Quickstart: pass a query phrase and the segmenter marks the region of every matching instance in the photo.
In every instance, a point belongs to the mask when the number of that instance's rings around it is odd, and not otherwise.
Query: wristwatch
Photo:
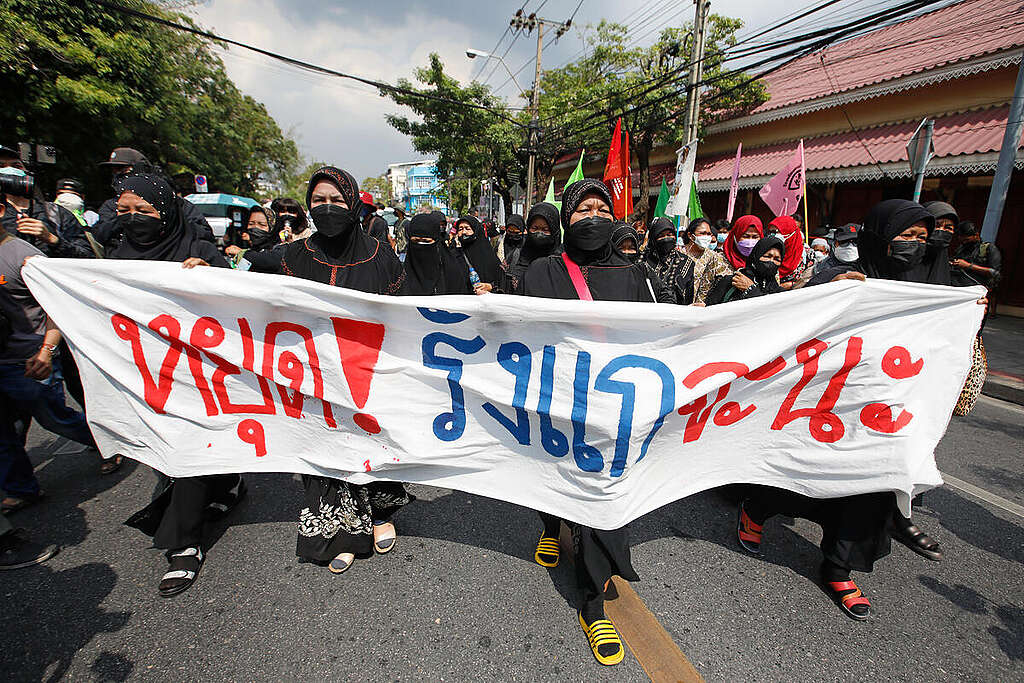
[[[41,347],[41,349],[45,349],[49,351],[52,356],[56,352],[58,347],[56,345],[44,343]]]

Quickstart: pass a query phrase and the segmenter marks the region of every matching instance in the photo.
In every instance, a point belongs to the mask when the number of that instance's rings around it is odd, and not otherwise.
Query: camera
[[[15,176],[0,174],[0,193],[5,194],[9,194],[22,197],[32,197],[34,192],[34,185],[35,181],[34,177],[30,175],[20,176]]]

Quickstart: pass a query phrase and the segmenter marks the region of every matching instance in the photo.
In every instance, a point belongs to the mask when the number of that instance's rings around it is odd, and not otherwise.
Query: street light
[[[529,98],[519,84],[515,76],[501,57],[484,51],[471,48],[467,48],[465,52],[467,57],[470,59],[474,59],[478,57],[483,58],[492,58],[498,60],[509,74],[512,81],[519,90],[521,95],[525,98]]]

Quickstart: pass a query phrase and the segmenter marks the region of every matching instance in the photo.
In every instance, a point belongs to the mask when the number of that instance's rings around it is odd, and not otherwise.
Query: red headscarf
[[[778,216],[768,224],[777,228],[785,245],[785,253],[778,272],[780,279],[784,279],[795,271],[803,261],[804,255],[804,245],[803,236],[796,220],[789,216]]]
[[[726,258],[735,269],[740,269],[746,265],[746,257],[738,251],[737,243],[750,227],[754,227],[758,234],[758,239],[763,238],[763,228],[761,220],[755,216],[751,215],[745,215],[736,219],[724,244],[723,250]]]

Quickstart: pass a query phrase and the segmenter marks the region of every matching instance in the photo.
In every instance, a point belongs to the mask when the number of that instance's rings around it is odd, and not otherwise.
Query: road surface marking
[[[967,482],[942,472],[940,473],[947,486],[972,496],[1019,517],[1024,518],[1024,507],[1002,497]]]

